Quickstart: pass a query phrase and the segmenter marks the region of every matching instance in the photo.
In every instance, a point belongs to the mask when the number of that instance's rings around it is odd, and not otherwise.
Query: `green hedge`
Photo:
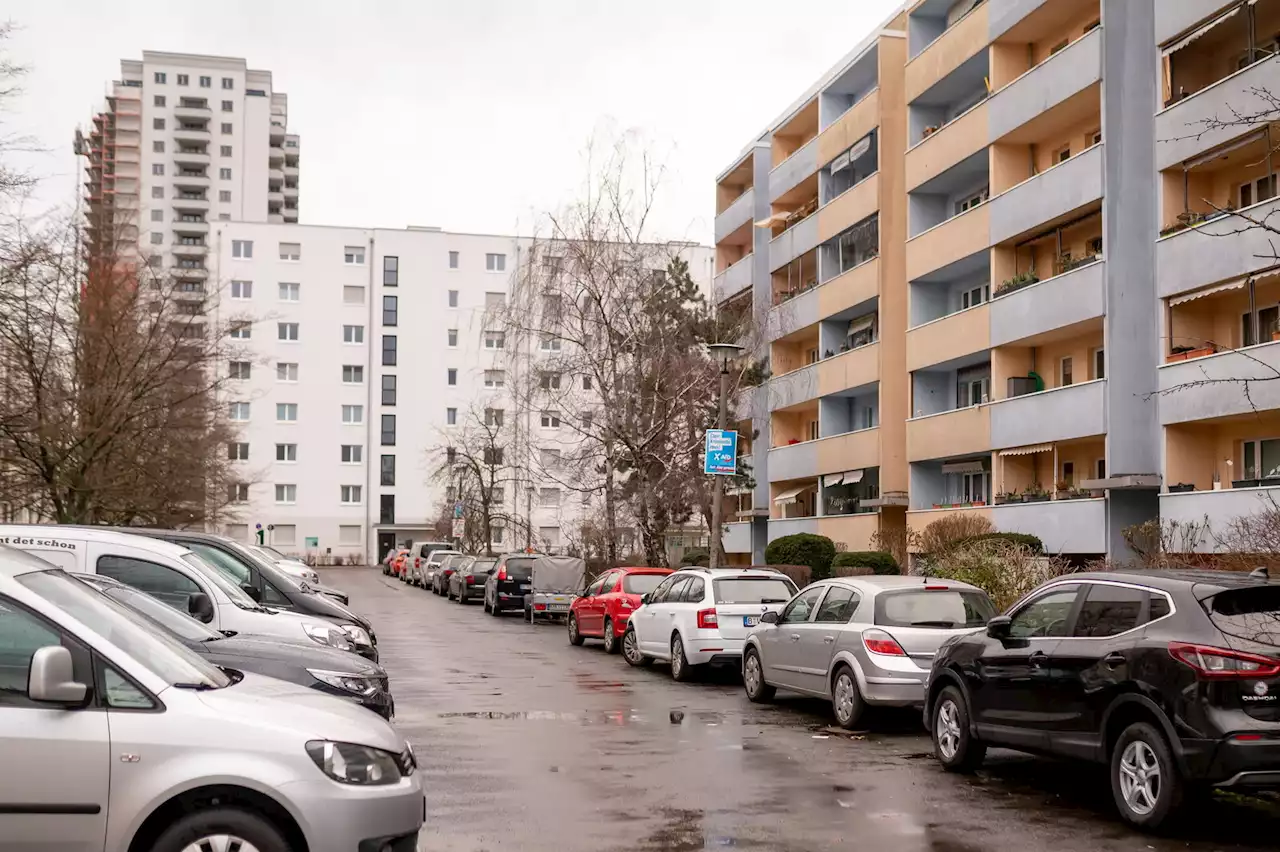
[[[833,569],[839,567],[866,567],[872,569],[873,573],[885,575],[896,575],[901,573],[900,568],[892,554],[880,551],[855,551],[837,553],[831,564]]]
[[[1035,535],[1013,532],[992,532],[970,537],[964,540],[962,544],[970,544],[991,541],[1001,542],[1025,547],[1038,555],[1044,553],[1043,542]]]
[[[680,561],[681,566],[695,566],[708,567],[710,552],[705,548],[696,548],[686,551]]]
[[[765,554],[767,564],[772,566],[791,565],[802,565],[810,567],[812,571],[812,580],[824,579],[830,576],[831,563],[836,554],[834,543],[830,538],[814,534],[800,533],[778,538],[768,544]]]

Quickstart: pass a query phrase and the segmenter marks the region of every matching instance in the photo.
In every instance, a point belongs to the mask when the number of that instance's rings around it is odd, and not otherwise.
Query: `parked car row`
[[[1174,816],[1187,798],[1215,787],[1238,789],[1280,788],[1280,583],[1261,569],[1250,575],[1207,571],[1144,571],[1072,574],[1044,584],[1000,615],[986,593],[970,584],[920,576],[861,576],[820,580],[800,589],[780,572],[759,568],[614,568],[574,587],[565,614],[569,642],[577,647],[594,638],[635,667],[668,661],[674,680],[690,681],[703,666],[721,664],[740,669],[747,699],[764,703],[781,690],[828,700],[837,723],[850,730],[863,724],[867,707],[919,707],[934,743],[936,759],[948,771],[973,771],[991,746],[1100,763],[1109,766],[1113,796],[1121,816],[1133,826],[1156,830]],[[485,606],[489,608],[499,566],[528,565],[511,596],[496,599],[549,609],[538,591],[561,557],[506,555],[485,569]],[[435,570],[462,573],[468,557],[454,554]]]
[[[282,570],[268,554],[219,536],[170,531],[61,526],[0,526],[0,752],[16,765],[36,768],[0,777],[0,837],[20,848],[170,852],[192,849],[412,850],[426,809],[416,759],[406,740],[386,721],[395,713],[389,678],[377,661],[376,641],[366,620]]]

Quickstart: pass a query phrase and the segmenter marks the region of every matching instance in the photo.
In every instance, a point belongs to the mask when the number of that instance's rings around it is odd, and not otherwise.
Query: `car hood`
[[[327,648],[314,643],[303,643],[283,642],[274,638],[249,635],[238,635],[201,644],[200,649],[217,660],[218,664],[236,668],[236,661],[264,660],[295,665],[301,667],[380,677],[385,673],[382,667],[350,652]]]
[[[360,744],[399,754],[407,748],[405,738],[382,718],[356,703],[273,678],[244,672],[243,680],[228,687],[196,693],[200,702],[223,722],[240,723],[260,733],[278,731],[282,742],[299,737]]]
[[[320,617],[330,617],[355,623],[368,630],[369,624],[367,620],[351,611],[350,609],[326,594],[322,593],[314,586],[307,584],[312,596],[307,600],[311,607],[311,614]]]

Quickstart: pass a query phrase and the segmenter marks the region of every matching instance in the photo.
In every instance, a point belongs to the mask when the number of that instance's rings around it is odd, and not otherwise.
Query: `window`
[[[232,461],[249,461],[249,444],[246,442],[232,442],[228,444],[228,459]]]
[[[561,423],[558,411],[551,410],[541,411],[541,424],[542,428],[559,428]]]
[[[380,456],[380,485],[385,486],[395,486],[396,456],[388,454],[384,454]]]
[[[559,488],[549,487],[551,488],[541,488],[539,492],[539,505],[544,508],[549,507],[558,507],[561,503],[561,492]]]
[[[363,462],[363,445],[341,445],[340,450],[340,458],[342,463],[347,464],[359,464]]]
[[[1096,380],[1105,378],[1105,353],[1103,348],[1099,348],[1092,351],[1092,379]]]
[[[391,524],[395,522],[395,495],[391,494],[380,495],[379,518],[380,523],[387,524]]]
[[[231,280],[231,299],[246,300],[251,299],[252,295],[252,281],[241,281]]]
[[[1070,386],[1073,382],[1073,369],[1072,358],[1068,356],[1061,359],[1059,376],[1060,380],[1059,385],[1061,387]]]
[[[251,323],[247,321],[233,321],[230,325],[229,336],[233,339],[247,340],[251,338]]]
[[[251,363],[247,361],[230,361],[230,373],[229,378],[237,380],[248,380],[251,376]]]
[[[1268,200],[1276,195],[1277,185],[1277,176],[1273,175],[1269,178],[1264,176],[1252,183],[1246,182],[1239,186],[1240,206],[1245,207]]]
[[[158,176],[163,176],[165,172],[164,164],[160,163],[153,163],[152,166],[152,174]]]
[[[503,308],[505,304],[505,293],[501,292],[494,292],[490,291],[485,293],[485,310],[494,310]]]
[[[561,465],[562,455],[560,450],[556,449],[540,449],[540,463],[544,470],[553,471],[558,470]]]
[[[298,364],[287,362],[277,362],[276,367],[277,381],[284,382],[298,382]]]
[[[296,403],[277,403],[277,422],[296,422],[298,408]]]
[[[162,222],[164,217],[164,211],[159,209],[150,211],[150,217],[151,221],[156,222]]]
[[[278,296],[280,301],[295,302],[300,300],[300,283],[290,283],[282,282],[278,284]]]
[[[211,87],[211,77],[207,76],[199,76],[199,83],[200,87],[205,88]]]
[[[146,560],[114,555],[105,555],[97,558],[96,573],[144,592],[183,612],[187,612],[190,596],[203,590],[185,575],[167,566]]]
[[[383,335],[382,340],[382,366],[397,366],[397,339],[395,335]]]
[[[1097,583],[1088,585],[1088,591],[1078,615],[1073,635],[1079,637],[1105,637],[1114,636],[1139,626],[1142,610],[1147,594],[1144,590],[1107,584]]]
[[[365,261],[365,249],[361,246],[346,246],[344,249],[344,263],[348,265],[363,265]]]
[[[358,485],[342,485],[340,488],[340,502],[345,505],[359,505],[362,501],[362,486]]]
[[[447,346],[451,348],[456,348],[458,344],[458,329],[447,329]]]
[[[249,402],[233,402],[229,404],[229,420],[236,422],[245,422],[249,420],[251,408]]]
[[[224,167],[219,169],[219,176],[220,180],[232,180],[232,172],[231,168]]]
[[[502,447],[486,446],[483,451],[483,464],[490,466],[501,466],[504,462],[504,452]]]
[[[1055,164],[1064,162],[1070,159],[1071,154],[1069,145],[1054,152],[1053,157],[1053,161]]]
[[[343,290],[343,304],[360,305],[364,304],[365,298],[365,287],[361,286],[344,285]]]
[[[299,338],[299,323],[278,323],[278,340],[285,341],[296,342]]]
[[[561,375],[558,373],[542,373],[540,376],[540,387],[544,390],[558,390],[561,386]]]
[[[177,74],[176,79],[177,85],[182,86],[187,86],[189,83],[189,75],[185,74]]]
[[[847,623],[857,606],[858,600],[855,594],[852,590],[842,586],[831,585],[814,619],[815,623]]]
[[[1051,56],[1064,49],[1069,45],[1069,39],[1064,39],[1053,46],[1050,50],[1049,55]]]
[[[448,306],[452,308],[458,307],[458,296],[459,294],[457,290],[448,290]]]
[[[500,272],[505,270],[506,255],[501,253],[486,253],[486,270],[492,272]]]
[[[233,483],[229,485],[228,494],[229,501],[233,503],[245,503],[249,502],[249,485],[246,483]]]
[[[291,504],[296,503],[297,489],[296,485],[292,484],[278,484],[274,485],[275,499],[276,504]]]
[[[161,95],[155,95],[153,102],[155,107],[166,107],[166,100],[165,96]]]
[[[220,128],[221,134],[226,135],[231,135],[233,132],[233,127],[232,123],[228,122],[222,122]]]
[[[218,221],[230,221],[230,213],[218,213]]]
[[[594,420],[592,412],[583,412],[580,416],[580,424],[582,432],[587,432],[592,428]]]
[[[232,146],[226,145],[222,145],[220,148],[220,157],[232,157]]]
[[[505,332],[501,331],[486,331],[484,334],[484,349],[491,349],[500,350],[505,348]]]
[[[961,295],[961,310],[963,310],[980,305],[989,300],[989,283],[963,291]]]
[[[1101,144],[1102,140],[1102,133],[1101,129],[1096,129],[1089,134],[1090,144],[1095,145]]]
[[[551,351],[556,352],[561,351],[561,339],[553,335],[543,333],[541,337],[540,348],[543,351]]]
[[[343,325],[343,342],[349,344],[362,344],[364,339],[364,328],[360,325]]]
[[[383,282],[384,286],[398,286],[398,256],[384,256],[383,269]]]
[[[484,422],[486,426],[491,426],[502,427],[504,420],[504,409],[486,408],[484,412]]]
[[[164,234],[157,232],[155,232],[150,235],[150,242],[155,245],[163,244]]]
[[[493,525],[491,528],[491,542],[494,544],[502,544],[504,539],[504,527],[499,525]]]
[[[807,590],[792,600],[783,611],[779,619],[779,623],[806,623],[816,607],[825,587],[819,586]]]
[[[592,377],[589,375],[582,375],[582,390],[592,390]]]
[[[363,423],[363,405],[342,405],[342,420],[343,424],[356,425]]]
[[[1257,309],[1257,318],[1258,340],[1264,341],[1271,341],[1280,329],[1280,307],[1271,306]],[[1242,346],[1249,346],[1255,345],[1254,326],[1252,314],[1246,313],[1242,315]]]
[[[818,440],[819,436],[819,421],[815,419],[809,421],[808,428],[808,440],[812,441],[814,440]]]
[[[152,189],[152,199],[160,199],[164,198],[164,187],[160,186],[153,186]]]
[[[219,201],[223,203],[230,203],[232,199],[231,198],[231,192],[228,190],[219,190]]]
[[[1264,439],[1243,442],[1242,451],[1242,460],[1243,478],[1248,480],[1280,477],[1280,439]]]
[[[221,100],[221,110],[224,112],[233,112],[233,101],[227,100]]]
[[[397,326],[398,322],[398,296],[384,295],[382,301],[382,324],[385,326]]]
[[[157,140],[153,142],[153,153],[164,153],[165,149],[165,142],[162,140]]]
[[[392,414],[385,414],[381,416],[381,433],[380,437],[382,446],[394,446],[396,443],[396,416]]]
[[[397,403],[397,377],[392,374],[384,374],[381,379],[381,404],[385,406],[395,406]]]
[[[275,445],[276,453],[276,462],[297,462],[297,444],[291,443],[278,443]]]
[[[1074,486],[1074,463],[1070,461],[1066,461],[1062,463],[1062,470],[1061,481],[1065,482],[1069,488]]]
[[[448,386],[457,386],[457,368],[447,368],[446,373]]]
[[[1013,616],[1009,636],[1020,639],[1044,637],[1061,637],[1067,635],[1069,617],[1077,596],[1078,585],[1069,585],[1044,594],[1024,607]]]
[[[154,82],[158,84],[165,84],[166,82],[167,76],[165,72],[154,72]]]
[[[221,88],[225,90],[231,90],[234,86],[234,79],[225,77],[221,79]]]
[[[364,380],[363,365],[343,365],[342,370],[342,381],[346,384],[362,384]]]
[[[283,261],[300,261],[300,243],[293,243],[279,242],[278,249],[279,259]],[[229,147],[227,150],[229,156]]]
[[[973,370],[958,370],[957,389],[957,407],[962,408],[982,404],[989,401],[990,385],[989,367],[981,367]]]
[[[503,370],[485,370],[483,382],[485,388],[500,388],[505,386],[505,375]]]

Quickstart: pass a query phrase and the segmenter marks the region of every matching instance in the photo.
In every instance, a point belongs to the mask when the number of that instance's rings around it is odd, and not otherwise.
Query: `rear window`
[[[741,577],[735,578],[716,579],[713,584],[716,604],[741,604],[786,603],[796,592],[796,587],[785,577]]]
[[[1280,587],[1266,586],[1224,591],[1204,601],[1214,625],[1226,635],[1257,643],[1280,646]]]
[[[533,560],[525,558],[510,559],[505,563],[508,579],[519,581],[530,581],[532,577],[532,572]]]
[[[484,559],[475,561],[466,569],[469,573],[476,574],[480,574],[489,571],[496,563],[497,559]]]
[[[623,579],[623,593],[642,595],[653,592],[657,587],[667,576],[663,574],[626,574]]]
[[[984,592],[973,590],[928,591],[921,589],[881,593],[875,600],[874,624],[882,626],[954,629],[983,627],[995,614],[994,606]]]

